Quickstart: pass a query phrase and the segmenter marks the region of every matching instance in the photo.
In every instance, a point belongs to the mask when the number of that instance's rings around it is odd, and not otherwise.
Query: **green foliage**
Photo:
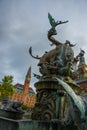
[[[13,77],[11,76],[4,76],[4,78],[3,78],[1,83],[0,86],[0,96],[2,97],[3,96],[7,96],[8,97],[12,96],[12,95],[14,91],[13,90],[13,86],[12,81],[13,83]]]
[[[29,109],[30,108],[26,105],[22,104],[22,109],[25,110]]]
[[[84,78],[87,78],[87,72],[84,73]]]

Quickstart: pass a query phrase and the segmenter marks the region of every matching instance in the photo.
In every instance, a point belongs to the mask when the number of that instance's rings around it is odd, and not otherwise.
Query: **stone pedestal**
[[[40,120],[35,121],[27,119],[28,120],[14,120],[2,117],[0,117],[0,130],[61,130],[59,129],[64,130],[76,130],[78,129],[74,126],[62,126],[57,123],[52,123],[51,121],[47,122],[49,121],[38,121]]]
[[[62,115],[63,117],[63,113],[62,113],[64,109],[63,109],[61,113],[61,107],[65,107],[63,106],[64,101],[61,101],[62,98],[60,97],[66,98],[62,95],[64,95],[63,91],[60,85],[57,84],[59,83],[55,80],[51,78],[47,78],[49,79],[42,80],[36,83],[35,84],[36,89],[37,93],[37,97],[35,107],[33,111],[32,118],[32,119],[37,120],[46,120],[48,121],[52,119],[56,119],[61,118]]]

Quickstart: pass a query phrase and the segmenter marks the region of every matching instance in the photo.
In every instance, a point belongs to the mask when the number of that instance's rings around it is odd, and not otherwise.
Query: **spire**
[[[30,66],[26,75],[26,78],[29,78],[30,80],[31,76],[31,66]]]
[[[24,94],[27,95],[29,90],[30,83],[31,75],[31,66],[30,66],[26,75],[24,86]]]

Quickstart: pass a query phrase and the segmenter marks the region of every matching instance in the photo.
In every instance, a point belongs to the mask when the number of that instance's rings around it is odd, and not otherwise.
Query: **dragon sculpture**
[[[74,63],[74,60],[78,61],[80,59],[78,58],[83,58],[83,53],[85,52],[81,51],[80,53],[75,59],[74,57],[74,53],[72,48],[76,45],[71,44],[70,41],[66,40],[65,43],[62,43],[57,40],[53,37],[53,35],[57,35],[56,27],[61,24],[67,23],[69,21],[63,21],[65,22],[59,21],[55,21],[53,17],[52,17],[50,13],[48,13],[48,17],[51,27],[51,28],[48,32],[47,37],[48,35],[48,41],[49,39],[53,46],[54,44],[55,46],[55,48],[45,53],[40,57],[37,55],[38,56],[34,56],[32,53],[32,47],[29,48],[29,52],[32,57],[37,59],[39,60],[38,67],[39,65],[39,70],[42,76],[41,76],[34,74],[39,80],[39,81],[35,83],[35,85],[37,93],[36,97],[36,102],[35,106],[33,110],[32,117],[33,120],[40,120],[51,121],[53,124],[53,130],[78,130],[87,130],[87,95],[85,94],[86,95],[81,94],[81,90],[80,86],[75,83],[72,79],[73,72],[73,68],[72,67]]]

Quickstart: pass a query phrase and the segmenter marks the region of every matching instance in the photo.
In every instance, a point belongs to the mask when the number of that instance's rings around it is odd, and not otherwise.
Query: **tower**
[[[31,66],[30,66],[26,75],[25,81],[24,84],[24,95],[28,95],[30,82],[31,78]]]

